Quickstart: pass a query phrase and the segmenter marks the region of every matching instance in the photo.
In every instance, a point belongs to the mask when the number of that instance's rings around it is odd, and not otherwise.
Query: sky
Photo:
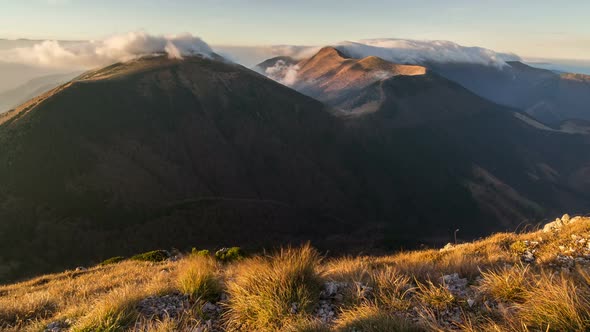
[[[453,41],[466,46],[480,46],[503,52],[513,52],[524,57],[574,59],[590,59],[590,0],[551,1],[547,0],[448,0],[416,0],[412,1],[384,0],[300,0],[296,1],[256,0],[0,0],[0,38],[61,39],[100,39],[112,35],[141,30],[157,34],[173,34],[188,32],[200,37],[211,45],[325,45],[347,40],[356,40],[370,38],[403,38]]]

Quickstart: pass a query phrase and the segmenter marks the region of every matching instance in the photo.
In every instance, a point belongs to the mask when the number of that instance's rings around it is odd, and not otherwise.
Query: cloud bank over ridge
[[[308,58],[317,52],[322,46],[277,45],[267,46],[210,46],[201,39],[190,34],[172,35],[151,35],[141,31],[117,35],[101,40],[71,42],[57,41],[38,41],[31,45],[8,48],[0,47],[0,62],[34,66],[45,68],[74,68],[87,69],[127,60],[146,54],[165,53],[172,57],[180,57],[197,54],[210,55],[214,50],[229,59],[249,67],[269,58],[282,55],[300,59]],[[521,59],[517,55],[501,53],[479,47],[465,47],[449,41],[439,41],[396,39],[368,39],[364,40],[340,42],[332,45],[351,57],[358,58],[374,55],[396,63],[415,64],[440,63],[471,63],[501,67],[505,65],[505,61]]]
[[[106,65],[122,61],[127,61],[142,55],[159,54],[164,53],[173,58],[180,58],[191,55],[210,56],[213,52],[209,45],[199,38],[189,34],[171,35],[167,36],[159,35],[153,35],[143,32],[130,32],[125,34],[117,35],[101,40],[74,42],[62,42],[49,40],[40,42],[30,47],[23,47],[4,50],[0,50],[0,62],[12,63],[50,68],[92,68]]]
[[[492,50],[479,47],[467,47],[448,41],[432,40],[382,39],[368,39],[355,42],[345,42],[335,45],[339,50],[353,58],[363,58],[369,56],[377,56],[394,63],[411,64],[444,63],[468,63],[503,67],[507,61],[521,60],[518,56],[514,54],[499,53]]]
[[[521,60],[516,54],[500,53],[486,48],[462,46],[453,42],[436,40],[416,40],[388,38],[384,39],[368,39],[356,41],[346,41],[331,45],[352,58],[363,58],[369,56],[377,56],[391,62],[403,64],[416,64],[421,65],[429,63],[469,63],[496,66],[504,66],[506,61]],[[269,47],[269,55],[276,56],[289,56],[297,59],[301,59],[311,56],[321,48],[314,46],[303,46],[281,45]]]

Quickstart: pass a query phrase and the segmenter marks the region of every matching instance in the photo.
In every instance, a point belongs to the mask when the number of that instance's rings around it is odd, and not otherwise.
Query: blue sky
[[[590,0],[551,1],[545,0],[470,0],[437,1],[433,0],[398,1],[370,0],[301,0],[297,1],[247,0],[6,0],[0,0],[0,38],[77,39],[96,39],[115,34],[139,30],[160,34],[190,32],[201,37],[210,44],[244,45],[295,44],[317,45],[334,43],[345,40],[389,37],[423,39],[441,39],[454,41],[464,45],[477,45],[500,51],[511,51],[523,56],[549,58],[590,59]]]

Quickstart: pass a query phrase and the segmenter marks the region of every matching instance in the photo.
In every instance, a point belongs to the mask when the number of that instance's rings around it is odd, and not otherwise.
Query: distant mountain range
[[[2,113],[16,107],[32,98],[42,94],[62,84],[67,82],[76,76],[80,74],[80,72],[74,72],[76,73],[58,74],[42,76],[31,80],[13,89],[1,92],[0,93],[0,113]]]
[[[448,242],[456,228],[468,239],[570,211],[586,211],[590,201],[590,152],[585,122],[576,120],[563,130],[546,126],[521,111],[488,101],[428,67],[393,64],[376,57],[353,59],[334,48],[324,48],[311,58],[298,62],[284,58],[264,64],[257,70],[296,70],[298,79],[292,86],[314,99],[241,66],[217,58],[189,57],[179,60],[155,55],[90,71],[0,116],[0,244],[1,279],[11,279],[147,249],[196,246],[201,248],[236,245],[254,249],[310,240],[321,249],[337,248],[341,252],[374,251]]]
[[[483,64],[462,62],[442,62],[424,61],[418,64],[425,67],[432,72],[458,83],[480,96],[499,104],[519,109],[545,124],[558,129],[563,121],[576,119],[590,120],[590,76],[581,74],[557,73],[551,70],[535,68],[518,61],[509,61],[503,66],[495,66]],[[267,60],[253,68],[276,80],[277,72],[267,73],[268,68],[272,68],[279,61],[285,61],[284,56]],[[294,88],[313,97],[321,93],[320,89],[315,93],[301,86],[312,80],[304,74],[292,84]],[[347,54],[346,47],[332,47],[347,61],[352,61],[353,57]],[[311,59],[297,60],[291,59],[291,66],[306,66]],[[330,68],[329,64],[324,64],[323,68]],[[384,50],[378,49],[373,52],[379,53]],[[373,74],[380,71],[373,70]],[[326,96],[322,94],[325,102]],[[358,85],[359,81],[353,81]]]
[[[559,74],[549,70],[531,67],[520,62],[507,62],[508,66],[499,69],[487,66],[468,64],[430,64],[433,71],[464,86],[479,95],[495,102],[520,109],[546,124],[558,127],[562,121],[573,119],[590,120],[590,76],[579,74]]]

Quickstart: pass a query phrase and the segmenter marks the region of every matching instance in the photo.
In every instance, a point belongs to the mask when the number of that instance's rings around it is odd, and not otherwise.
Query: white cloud
[[[513,54],[498,53],[491,50],[479,47],[465,47],[449,41],[412,40],[398,39],[368,39],[355,42],[343,42],[335,45],[340,51],[353,58],[362,58],[368,56],[377,56],[389,61],[397,63],[412,64],[426,64],[431,62],[438,63],[469,63],[494,66],[500,67],[504,66],[506,61],[513,60],[519,60],[520,58]]]
[[[288,64],[283,60],[278,60],[274,66],[266,68],[265,73],[268,77],[283,84],[288,86],[293,85],[296,81],[297,76],[297,72],[299,69],[299,65],[292,65]]]
[[[521,60],[516,54],[499,53],[492,50],[479,47],[467,47],[448,41],[442,41],[395,39],[368,39],[357,41],[348,41],[331,45],[352,58],[363,58],[369,56],[377,56],[395,63],[424,65],[430,63],[472,63],[500,67],[504,66],[506,61]],[[267,58],[275,56],[290,56],[296,59],[308,58],[318,51],[321,47],[313,46],[280,45],[263,48],[257,48],[258,62],[263,61],[262,54]],[[241,61],[240,56],[236,61]]]
[[[288,56],[298,60],[304,59],[312,56],[322,48],[318,46],[308,46],[286,45],[274,45],[269,48],[269,52],[275,56]]]
[[[92,68],[122,61],[127,61],[139,56],[162,53],[172,58],[180,58],[191,55],[200,55],[209,56],[213,52],[209,46],[199,38],[189,34],[165,36],[151,35],[144,32],[131,32],[126,34],[118,35],[101,40],[72,43],[65,43],[57,41],[44,41],[29,47],[17,48],[0,51],[0,61],[50,68]]]

